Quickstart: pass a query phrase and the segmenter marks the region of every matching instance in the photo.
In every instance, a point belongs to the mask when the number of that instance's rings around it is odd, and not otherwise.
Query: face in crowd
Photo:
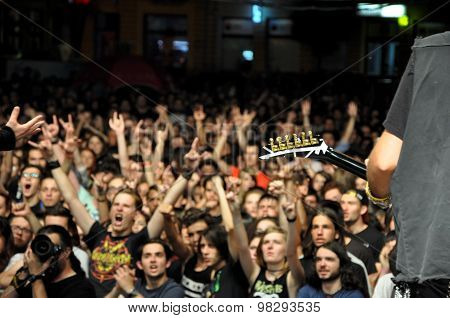
[[[52,178],[46,178],[42,180],[39,193],[40,199],[45,207],[52,207],[54,206],[62,200],[61,192],[60,192],[55,180]]]
[[[339,235],[336,230],[335,226],[330,218],[322,214],[317,214],[312,220],[311,230],[311,234],[314,246],[319,247],[331,241],[338,239]]]
[[[221,256],[219,250],[209,241],[202,235],[200,240],[199,247],[201,255],[203,260],[207,266],[212,266],[220,262],[221,258]]]
[[[27,199],[29,199],[33,197],[37,193],[39,189],[41,173],[39,169],[34,167],[28,167],[23,170],[23,171],[19,181],[23,194],[23,196]]]
[[[190,245],[193,251],[197,250],[198,245],[200,239],[202,235],[208,228],[208,224],[203,220],[197,220],[199,221],[195,222],[187,227],[187,232],[189,237]]]
[[[136,202],[136,198],[132,194],[124,192],[120,192],[114,197],[110,212],[110,217],[113,235],[119,236],[124,235],[130,234],[132,230],[134,223],[137,211]]]
[[[16,216],[11,219],[10,224],[14,239],[14,245],[18,251],[24,251],[31,240],[33,236],[33,234],[30,223],[23,217]]]
[[[170,262],[167,258],[163,245],[159,243],[147,243],[143,248],[141,259],[137,263],[138,268],[142,270],[146,276],[153,280],[158,279],[165,275],[166,269],[170,266]]]
[[[358,198],[353,195],[349,194],[344,194],[342,197],[340,202],[343,213],[344,222],[348,225],[352,225],[361,218],[363,214],[367,212],[367,206],[362,206]]]
[[[269,230],[262,238],[262,243],[260,243],[261,252],[264,262],[268,265],[277,265],[281,263],[284,263],[286,255],[286,245],[287,243],[286,238],[286,234],[282,233],[283,232],[273,230]]]
[[[28,155],[28,164],[31,165],[35,165],[44,168],[46,167],[46,161],[44,156],[41,150],[33,148],[29,150]]]
[[[315,258],[315,268],[317,273],[319,277],[322,281],[333,281],[337,279],[340,275],[340,261],[338,255],[329,249],[322,247],[317,250]]]
[[[278,217],[277,200],[273,198],[261,198],[258,204],[258,210],[257,214],[258,218],[269,217]]]
[[[206,206],[208,208],[213,209],[219,206],[219,199],[214,185],[212,181],[210,180],[206,182],[205,186],[205,190]]]
[[[257,169],[259,166],[258,151],[258,147],[255,145],[249,145],[251,146],[247,146],[244,153],[244,158],[245,166],[248,168],[253,168]]]

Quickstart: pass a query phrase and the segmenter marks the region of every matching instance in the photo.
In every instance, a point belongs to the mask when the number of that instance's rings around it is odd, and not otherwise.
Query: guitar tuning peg
[[[286,145],[287,149],[293,149],[294,147],[294,143],[289,141],[290,140],[290,136],[288,135],[285,136]]]
[[[310,141],[306,139],[306,133],[304,132],[301,133],[301,138],[303,146],[307,146],[311,145]]]
[[[282,139],[281,137],[277,137],[276,140],[278,143],[278,145],[279,151],[286,150],[287,148],[286,144],[282,142],[284,141]]]
[[[302,142],[301,141],[298,137],[297,134],[293,134],[293,136],[294,144],[295,148],[299,148],[303,146]]]
[[[315,145],[320,143],[319,142],[317,138],[314,138],[313,133],[314,132],[310,131],[308,132],[309,138],[311,145]]]
[[[279,147],[278,146],[274,144],[274,139],[272,138],[270,138],[269,141],[270,146],[272,151],[275,152],[279,151]]]

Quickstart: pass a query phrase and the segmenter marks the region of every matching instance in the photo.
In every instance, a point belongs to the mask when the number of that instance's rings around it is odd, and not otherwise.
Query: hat
[[[345,193],[344,194],[353,196],[357,198],[361,203],[361,205],[365,205],[367,206],[369,205],[369,201],[365,191],[359,190],[355,190],[351,189],[353,190],[349,190]]]

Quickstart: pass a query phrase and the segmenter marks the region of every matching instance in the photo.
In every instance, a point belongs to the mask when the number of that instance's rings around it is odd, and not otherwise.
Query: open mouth
[[[114,223],[117,225],[121,225],[123,221],[123,215],[121,214],[116,214],[114,218]]]
[[[24,184],[24,190],[28,190],[31,189],[31,184]]]

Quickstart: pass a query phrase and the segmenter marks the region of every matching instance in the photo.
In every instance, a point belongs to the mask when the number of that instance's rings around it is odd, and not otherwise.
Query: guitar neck
[[[367,171],[366,167],[363,163],[359,162],[344,154],[337,152],[330,148],[328,148],[324,155],[317,156],[316,159],[322,160],[328,162],[337,166],[367,181],[367,174],[366,176]],[[314,155],[310,157],[315,157]]]

